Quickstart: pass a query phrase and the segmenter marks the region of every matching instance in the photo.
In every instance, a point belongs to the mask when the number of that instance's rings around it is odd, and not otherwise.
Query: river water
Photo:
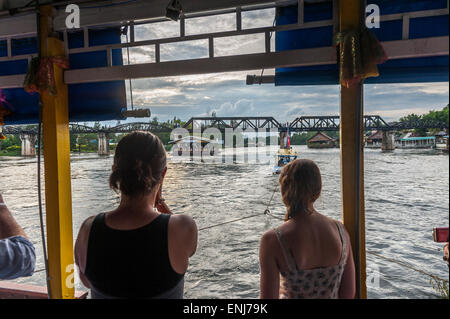
[[[438,294],[433,288],[428,276],[374,255],[371,252],[403,262],[437,276],[448,279],[448,269],[442,258],[442,244],[434,243],[432,237],[432,227],[449,226],[449,157],[430,150],[397,150],[387,153],[372,149],[365,149],[366,244],[367,248],[368,298],[438,298]],[[263,214],[277,185],[277,176],[272,175],[272,165],[266,161],[259,162],[239,160],[229,163],[206,163],[199,161],[176,161],[171,159],[164,187],[164,195],[173,212],[191,215],[200,228],[260,213],[259,216],[199,231],[197,252],[191,259],[185,282],[185,298],[257,298],[259,294],[259,266],[258,261],[259,239],[265,231],[278,225],[283,221]],[[0,157],[0,190],[17,220],[36,246],[38,258],[35,274],[31,277],[18,279],[17,282],[45,285],[44,261],[42,255],[37,199],[37,186],[36,159]],[[72,175],[73,221],[74,239],[83,220],[92,215],[113,209],[118,203],[118,196],[108,188],[108,179],[113,157],[100,157],[95,154],[73,154],[71,163]],[[340,219],[341,214],[339,149],[312,150],[302,146],[295,146],[301,157],[314,160],[321,169],[323,181],[323,191],[315,206],[318,211],[333,218]],[[280,194],[276,191],[270,206],[271,214],[283,218],[284,210]],[[75,284],[78,289],[84,288],[76,276]],[[276,152],[276,148],[265,150],[267,154]]]

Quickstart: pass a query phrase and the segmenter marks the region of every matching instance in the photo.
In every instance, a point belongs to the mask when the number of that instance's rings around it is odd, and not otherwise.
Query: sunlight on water
[[[278,225],[281,221],[262,214],[277,184],[277,176],[272,175],[272,167],[267,161],[260,163],[211,163],[170,161],[164,188],[166,201],[175,213],[184,213],[193,216],[199,228],[258,213],[262,216],[200,231],[197,253],[192,257],[186,277],[185,298],[257,298],[259,294],[259,268],[258,261],[259,239],[263,232]],[[448,226],[449,200],[449,157],[431,151],[397,150],[390,153],[383,153],[378,150],[365,150],[365,182],[367,250],[391,258],[397,259],[444,278],[448,278],[448,269],[442,258],[442,245],[434,243],[431,235],[433,227]],[[0,157],[0,190],[13,213],[36,246],[38,257],[37,271],[44,268],[41,243],[37,202],[36,163],[34,159]],[[73,228],[75,237],[82,222],[89,216],[113,209],[118,202],[118,196],[108,188],[108,179],[113,157],[99,157],[95,155],[73,155],[72,161]],[[368,283],[368,298],[435,298],[436,294],[427,276],[369,254],[367,254],[368,277],[379,276],[379,286]],[[339,219],[341,214],[339,149],[313,150],[302,146],[296,147],[301,157],[317,161],[323,176],[323,192],[316,204],[316,210],[328,216]],[[282,217],[285,211],[278,191],[270,208],[272,214]],[[16,280],[20,282],[45,285],[45,274],[41,270],[31,277]],[[76,283],[77,288],[83,288],[78,279]]]

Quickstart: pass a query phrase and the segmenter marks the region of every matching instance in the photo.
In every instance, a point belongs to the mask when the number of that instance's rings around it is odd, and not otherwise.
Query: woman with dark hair
[[[167,170],[166,163],[166,152],[160,139],[151,133],[143,132],[134,132],[124,137],[117,145],[110,180],[110,187],[121,194],[120,205],[113,211],[90,217],[82,224],[75,245],[75,261],[79,268],[80,277],[84,285],[91,289],[91,298],[151,298],[178,299],[183,298],[184,276],[191,256],[195,253],[197,244],[197,228],[193,219],[185,215],[173,215],[162,197],[162,184]]]
[[[341,223],[318,213],[313,205],[320,195],[322,186],[321,177],[319,169],[313,161],[304,159],[297,159],[284,167],[280,175],[281,192],[283,201],[287,208],[287,212],[284,224],[275,229],[267,231],[262,237],[260,244],[260,298],[268,299],[279,298],[354,298],[355,292],[355,271],[349,235]]]

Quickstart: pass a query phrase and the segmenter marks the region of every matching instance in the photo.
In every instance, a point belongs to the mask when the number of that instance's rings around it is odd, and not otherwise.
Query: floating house
[[[408,133],[400,139],[398,147],[401,148],[435,148],[436,144],[436,137],[434,136],[416,136],[415,137],[413,133]]]
[[[435,135],[436,139],[435,149],[441,150],[447,153],[448,153],[449,149],[449,136],[447,132],[441,131]]]
[[[400,143],[401,143],[400,147],[403,148],[435,148],[436,144],[436,137],[434,136],[416,137],[412,136],[414,137],[404,137],[400,139]]]
[[[366,138],[365,147],[372,148],[380,148],[382,143],[383,136],[383,132],[380,130],[377,131]]]
[[[308,148],[332,148],[336,147],[336,139],[332,138],[326,134],[321,132],[317,132],[314,136],[307,140],[307,144]]]

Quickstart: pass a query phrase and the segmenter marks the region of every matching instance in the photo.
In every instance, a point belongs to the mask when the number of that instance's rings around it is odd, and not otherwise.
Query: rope
[[[133,99],[133,95],[132,82],[130,77],[129,81],[130,91],[130,96],[131,106],[132,110],[134,110]],[[129,48],[127,45],[127,62],[129,66],[130,64],[130,59]],[[128,37],[128,33],[127,32],[126,37],[127,43],[129,43]]]
[[[223,225],[227,224],[232,223],[246,219],[252,218],[258,216],[262,215],[259,213],[260,214],[256,214],[249,216],[243,217],[238,219],[232,220],[217,224],[205,227],[198,229],[199,231],[212,228]]]
[[[385,260],[396,263],[400,265],[410,269],[428,276],[436,280],[438,280],[449,283],[449,280],[445,279],[440,277],[426,272],[420,269],[414,267],[408,264],[398,260],[391,258],[386,257],[379,254],[375,253],[371,251],[367,251],[367,253],[371,254]]]
[[[227,224],[237,222],[242,220],[251,218],[256,217],[262,215],[259,213],[257,214],[256,214],[244,217],[237,219],[232,220],[208,226],[198,229],[199,231],[216,227]],[[273,191],[272,195],[268,203],[264,212],[265,215],[269,215],[275,218],[280,218],[270,214],[270,212],[269,208],[276,192],[278,187],[278,183],[277,185]]]
[[[41,156],[42,122],[42,117],[43,107],[42,96],[43,95],[39,94],[39,107],[38,134],[37,167],[37,176],[38,198],[39,214],[40,224],[41,240],[42,244],[46,278],[47,290],[48,299],[51,299],[50,278],[48,257],[46,241],[45,234],[45,230],[43,218],[43,211],[41,179]],[[38,46],[38,56],[41,56],[40,40],[41,36],[40,31],[40,13],[39,2],[38,0],[36,6],[37,14],[37,18]]]
[[[274,190],[267,206],[264,212],[264,214],[272,217],[276,219],[283,220],[284,222],[284,218],[279,217],[272,214],[269,208],[270,204],[271,203],[276,192],[278,188],[278,182]]]
[[[263,67],[261,71],[259,85],[263,84],[262,83],[262,78],[265,70]],[[272,26],[274,27],[276,23],[276,16],[273,21],[273,25]],[[271,31],[270,33],[269,40],[271,40],[273,32]]]

